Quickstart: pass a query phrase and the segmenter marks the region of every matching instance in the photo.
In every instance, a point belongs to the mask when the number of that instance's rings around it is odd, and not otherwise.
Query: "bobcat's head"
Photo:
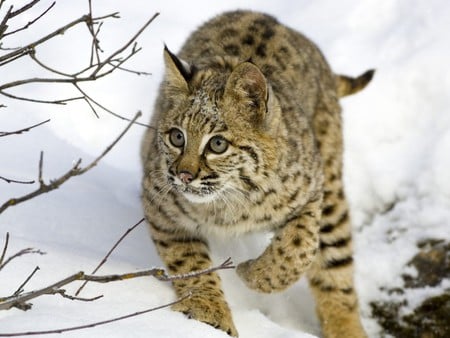
[[[165,170],[168,183],[188,200],[195,203],[206,203],[220,199],[227,203],[232,197],[243,198],[253,190],[260,189],[264,179],[276,164],[277,151],[274,140],[279,118],[279,107],[264,76],[257,66],[249,62],[241,62],[235,58],[219,57],[200,60],[197,64],[192,65],[176,57],[166,48],[164,52],[166,72],[159,101],[162,109],[157,130],[158,144],[162,158],[161,167]]]

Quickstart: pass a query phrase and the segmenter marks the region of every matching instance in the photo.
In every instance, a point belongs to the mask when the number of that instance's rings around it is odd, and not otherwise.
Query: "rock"
[[[414,278],[409,275],[403,275],[403,279],[405,280],[405,288],[415,288],[429,286],[435,286],[441,283],[444,278],[450,278],[450,243],[446,243],[442,240],[427,240],[419,243],[418,245],[421,250],[408,264],[408,266],[412,266],[416,268],[418,276]]]
[[[450,290],[444,290],[442,294],[427,299],[411,313],[407,315],[401,315],[401,309],[408,305],[406,300],[401,301],[383,302],[374,302],[370,304],[372,308],[372,314],[377,320],[383,329],[385,334],[391,335],[397,338],[450,338]],[[428,239],[419,243],[420,252],[412,258],[407,265],[414,267],[417,271],[417,276],[403,275],[404,283],[404,289],[383,290],[390,294],[404,294],[406,289],[431,287],[439,285],[445,279],[450,279],[450,243],[443,240]]]

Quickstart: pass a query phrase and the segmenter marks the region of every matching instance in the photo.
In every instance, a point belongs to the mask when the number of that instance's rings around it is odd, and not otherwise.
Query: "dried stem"
[[[65,99],[48,100],[34,99],[11,94],[1,90],[0,94],[1,94],[7,97],[17,100],[30,102],[35,103],[53,104],[58,105],[65,105],[69,102],[78,100],[82,100],[85,98],[83,97],[73,97]]]
[[[102,260],[97,266],[91,273],[93,275],[105,264],[107,260],[120,243],[124,240],[126,236],[130,233],[137,227],[146,219],[143,218],[131,227],[120,237],[109,251]],[[89,281],[85,281],[75,293],[75,296],[78,296],[79,294],[88,282]]]
[[[79,330],[83,329],[90,328],[115,322],[127,319],[145,314],[151,312],[164,308],[169,307],[183,301],[192,295],[188,294],[173,302],[165,304],[164,305],[133,313],[103,321],[73,327],[57,329],[50,330],[44,331],[33,331],[17,333],[0,333],[0,337],[7,337],[28,336],[35,335],[54,334],[58,334],[66,332]]]
[[[53,8],[56,3],[57,2],[53,2],[47,9],[34,19],[28,22],[27,24],[20,28],[10,32],[4,33],[3,36],[4,37],[11,35],[24,30],[28,28],[33,24],[43,17],[45,15]],[[24,8],[28,6],[25,6],[21,9],[22,11],[19,10],[11,14],[13,14],[17,13],[16,15],[30,8],[36,3],[40,1],[41,0],[36,0],[29,4],[31,6],[27,8]]]
[[[6,234],[5,243],[2,251],[2,255],[0,257],[0,267],[2,267],[5,258],[9,243],[9,238],[10,236],[8,231]]]
[[[34,184],[35,182],[34,180],[24,181],[12,179],[1,176],[0,175],[0,180],[2,180],[6,182],[7,183],[25,184]]]
[[[21,134],[25,132],[27,132],[44,124],[50,122],[50,118],[46,120],[41,122],[25,128],[10,132],[8,132],[0,131],[0,137],[3,137],[13,135]]]
[[[13,255],[4,260],[0,266],[0,271],[9,263],[13,260],[21,256],[29,254],[38,254],[43,255],[46,253],[32,248],[27,248],[19,251]],[[6,243],[4,251],[5,250],[6,250],[7,243]],[[7,235],[7,239],[9,236],[10,235]]]
[[[11,18],[12,18],[28,10],[33,7],[33,6],[39,2],[41,1],[39,0],[34,0],[29,3],[25,5],[19,9],[13,12],[11,12],[10,17]]]
[[[80,158],[72,168],[59,178],[52,180],[48,184],[44,182],[42,175],[43,175],[43,152],[41,152],[39,163],[39,174],[38,172],[39,187],[34,191],[21,197],[13,198],[8,200],[0,206],[0,214],[8,208],[10,207],[29,200],[39,195],[49,192],[58,188],[72,177],[81,175],[88,171],[97,165],[103,158],[119,141],[127,132],[137,119],[141,116],[140,110],[122,132],[97,158],[84,168],[80,168],[81,160]]]
[[[24,290],[24,288],[26,285],[32,278],[36,273],[36,272],[40,270],[41,269],[37,266],[30,274],[25,280],[17,289],[14,293],[13,296],[17,296],[21,294]]]
[[[34,42],[0,57],[0,67],[27,55],[40,67],[59,76],[51,78],[40,78],[36,77],[17,80],[0,85],[0,94],[12,99],[39,103],[63,105],[71,101],[78,100],[84,100],[98,118],[98,114],[94,106],[94,104],[108,113],[123,120],[129,121],[130,120],[108,109],[81,90],[79,84],[82,82],[95,81],[108,75],[118,69],[140,75],[146,75],[150,73],[145,72],[130,70],[121,66],[142,49],[136,47],[136,40],[148,26],[152,23],[159,13],[154,14],[138,31],[130,40],[117,50],[102,60],[100,56],[102,49],[100,48],[98,36],[103,19],[110,18],[118,18],[118,12],[101,17],[94,18],[92,14],[92,2],[89,0],[89,13]],[[92,37],[91,58],[90,56],[89,66],[73,74],[68,74],[57,70],[52,67],[45,64],[36,57],[36,49],[39,45],[72,28],[81,23],[85,23]],[[83,95],[64,99],[46,100],[19,96],[6,91],[9,89],[31,83],[47,83],[72,84]],[[12,13],[8,12],[6,19],[10,17]],[[127,55],[123,55],[128,49],[129,51]],[[144,124],[138,123],[139,125],[148,126]],[[99,25],[95,29],[94,25]]]
[[[18,307],[20,308],[30,300],[38,297],[44,295],[58,294],[60,288],[75,281],[87,281],[101,283],[107,283],[116,281],[120,281],[143,277],[151,276],[161,281],[171,281],[191,278],[206,274],[223,269],[230,269],[234,268],[230,258],[220,265],[206,269],[183,274],[170,276],[166,274],[165,269],[157,268],[122,274],[116,274],[99,276],[93,275],[88,275],[81,271],[53,284],[44,288],[15,296],[14,295],[0,300],[0,310],[7,310],[13,307]]]
[[[90,302],[97,300],[104,297],[105,296],[101,295],[95,297],[87,298],[83,297],[79,297],[68,295],[64,289],[58,289],[56,293],[60,295],[64,298],[71,300],[75,300],[79,301]]]

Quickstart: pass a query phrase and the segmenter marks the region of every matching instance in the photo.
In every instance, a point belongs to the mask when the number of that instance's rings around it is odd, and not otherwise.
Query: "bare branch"
[[[35,182],[34,180],[28,181],[22,181],[8,178],[1,176],[0,175],[0,180],[2,180],[8,183],[25,184],[34,184]]]
[[[190,272],[189,273],[169,276],[153,276],[159,280],[164,281],[170,281],[183,279],[187,279],[198,276],[211,273],[219,270],[230,269],[234,269],[235,267],[232,262],[230,257],[223,262],[223,263],[218,266],[213,267],[202,270]]]
[[[48,119],[44,121],[33,125],[16,131],[8,132],[0,131],[0,137],[8,136],[17,134],[21,134],[25,132],[27,132],[46,123],[50,122],[50,119]]]
[[[152,75],[152,73],[142,71],[138,71],[129,69],[122,67],[115,67],[118,69],[122,71],[131,73],[139,76],[143,75],[148,76]]]
[[[133,73],[139,75],[149,75],[149,72],[131,70],[121,66],[140,51],[136,44],[136,40],[148,26],[152,23],[159,13],[154,14],[131,38],[130,40],[117,50],[102,61],[100,57],[101,49],[99,45],[98,35],[102,24],[101,20],[112,17],[117,18],[119,13],[114,13],[101,17],[93,18],[92,13],[92,4],[89,0],[89,13],[34,42],[0,57],[0,67],[17,59],[27,55],[40,67],[58,76],[58,77],[41,78],[37,77],[17,80],[0,85],[0,94],[12,99],[38,103],[64,105],[71,101],[78,100],[84,100],[98,118],[97,107],[116,117],[126,121],[131,120],[112,111],[95,100],[80,88],[79,83],[85,82],[95,81],[108,75],[118,69],[124,71]],[[83,69],[72,74],[65,73],[47,65],[37,58],[36,53],[36,47],[40,44],[50,39],[83,22],[85,23],[92,37],[91,58],[88,66]],[[48,100],[25,97],[22,97],[8,92],[5,90],[32,83],[44,83],[73,84],[82,95],[66,99]],[[148,125],[141,123],[136,123],[142,126],[149,127]],[[128,50],[130,52],[126,55],[121,55]],[[94,25],[99,25],[95,29]],[[94,64],[94,57],[96,61]]]
[[[84,168],[80,169],[79,174],[77,175],[79,175],[83,174],[97,165],[99,161],[103,159],[103,158],[120,140],[128,131],[138,118],[142,115],[141,111],[138,111],[134,118],[133,118],[120,135],[105,149],[103,153],[87,166]]]
[[[21,250],[15,254],[7,258],[0,266],[0,270],[1,270],[9,263],[13,260],[21,256],[29,254],[38,254],[43,255],[46,253],[32,248],[27,248]]]
[[[0,90],[0,94],[13,99],[18,100],[37,103],[53,104],[60,105],[66,105],[68,102],[78,100],[82,100],[85,98],[83,97],[74,97],[65,99],[53,100],[44,100],[22,97],[8,93],[2,90]]]
[[[146,219],[143,218],[131,227],[120,237],[109,251],[102,260],[97,266],[91,273],[93,275],[104,265],[112,253],[128,234],[130,233],[137,227]],[[75,293],[75,296],[78,296],[79,294],[88,282],[89,281],[85,281]]]
[[[8,248],[9,242],[9,232],[6,233],[5,243],[3,248],[2,255],[0,257],[0,267],[3,266],[3,262],[5,258],[6,253]]]
[[[101,283],[107,283],[117,281],[122,281],[142,277],[153,277],[161,281],[169,281],[192,278],[219,270],[224,269],[233,269],[234,267],[229,257],[225,262],[218,266],[198,271],[194,271],[186,274],[174,275],[168,276],[163,268],[157,268],[122,274],[116,274],[99,276],[93,275],[87,275],[81,271],[53,284],[44,288],[15,296],[8,297],[3,299],[2,303],[0,299],[0,310],[7,310],[13,307],[16,307],[21,304],[26,303],[30,300],[43,295],[56,294],[60,288],[75,281],[87,281]]]
[[[64,298],[72,300],[88,302],[91,302],[99,299],[104,297],[105,296],[101,295],[94,297],[89,298],[72,296],[67,294],[65,289],[59,289],[57,290],[56,290],[55,294],[59,294]]]
[[[90,31],[92,38],[91,53],[90,60],[89,64],[92,65],[94,62],[94,54],[98,63],[100,63],[100,57],[99,53],[104,51],[100,48],[98,37],[97,39],[97,37],[100,31],[101,27],[103,23],[101,22],[100,22],[96,31],[94,28],[94,23],[91,19],[87,24],[88,30]],[[92,20],[93,15],[92,4],[91,0],[88,0],[89,11],[89,15]]]
[[[37,266],[30,274],[25,280],[17,289],[14,293],[13,296],[17,296],[21,294],[24,290],[24,288],[26,285],[32,278],[35,274],[36,272],[40,270],[41,269]]]
[[[155,20],[158,15],[159,17],[159,13],[155,13],[138,31],[130,40],[130,41],[113,53],[105,60],[100,65],[93,73],[92,75],[97,75],[103,67],[104,65],[108,64],[118,55],[127,49],[130,45],[134,43],[134,42],[150,24]]]
[[[48,66],[42,62],[42,61],[37,58],[35,49],[32,49],[29,54],[28,54],[33,61],[41,67],[46,70],[50,72],[61,76],[68,77],[75,77],[81,73],[80,73],[73,75],[65,73],[55,69],[52,67]],[[82,73],[85,71],[91,67],[90,65],[89,67],[82,71]]]
[[[48,184],[43,183],[41,175],[41,170],[39,175],[40,179],[39,180],[41,183],[38,189],[28,194],[21,197],[16,198],[12,198],[7,201],[2,205],[0,207],[0,214],[9,207],[22,203],[44,193],[46,193],[55,189],[56,189],[65,182],[72,177],[78,175],[80,170],[79,166],[81,162],[81,159],[76,162],[76,164],[67,172],[62,176]],[[41,153],[41,160],[42,158],[42,151]]]
[[[31,50],[45,42],[57,36],[65,33],[65,32],[83,22],[87,22],[90,20],[94,22],[97,22],[107,18],[118,18],[118,11],[110,14],[95,18],[90,18],[89,15],[84,15],[73,21],[63,26],[49,34],[25,46],[0,57],[0,66],[8,63],[18,56],[19,57],[29,54]]]
[[[60,334],[60,333],[90,328],[111,323],[127,319],[145,314],[151,312],[164,308],[169,307],[183,301],[191,296],[191,294],[188,294],[173,302],[156,307],[126,315],[107,320],[102,321],[84,325],[66,328],[49,330],[45,331],[33,331],[17,333],[0,333],[0,337],[6,337],[29,336],[33,335],[56,334]]]
[[[1,9],[5,0],[0,0],[0,9]]]
[[[85,101],[89,106],[93,112],[96,116],[96,117],[100,117],[99,116],[94,106],[94,105],[115,117],[125,121],[131,122],[132,120],[121,115],[116,113],[95,100],[83,90],[81,88],[77,83],[73,83],[74,87],[82,94]],[[134,122],[134,124],[146,127],[147,128],[154,128],[147,124],[138,122]]]
[[[30,21],[25,25],[22,27],[10,32],[5,32],[3,35],[3,37],[22,31],[28,28],[44,16],[53,8],[56,3],[57,2],[53,2],[48,8],[37,17],[34,19]],[[33,5],[41,0],[35,0],[32,5]],[[28,9],[32,7],[31,5],[30,7],[26,9]],[[14,13],[19,12],[17,11],[13,13],[16,14]]]
[[[11,5],[8,10],[6,14],[0,23],[0,41],[1,39],[8,28],[7,21],[9,20],[11,13],[13,9],[13,6]],[[0,4],[0,8],[3,3],[3,0]]]
[[[13,12],[11,12],[10,17],[11,18],[12,18],[30,9],[31,8],[41,0],[34,0],[29,3],[25,5],[21,8]]]
[[[39,195],[49,192],[58,188],[64,183],[72,177],[81,175],[96,166],[99,162],[120,140],[127,132],[137,119],[143,114],[139,111],[122,132],[98,157],[87,166],[80,169],[81,159],[78,160],[72,168],[63,175],[47,184],[43,180],[42,175],[43,157],[43,153],[41,153],[39,164],[39,177],[38,177],[40,185],[36,190],[26,195],[16,198],[12,198],[8,200],[0,206],[0,214],[8,208],[31,199]]]
[[[0,310],[7,310],[23,303],[27,303],[30,300],[38,297],[44,295],[53,294],[57,293],[58,289],[70,283],[83,277],[83,271],[78,273],[70,276],[49,286],[44,288],[19,295],[4,298],[2,302],[0,302]]]

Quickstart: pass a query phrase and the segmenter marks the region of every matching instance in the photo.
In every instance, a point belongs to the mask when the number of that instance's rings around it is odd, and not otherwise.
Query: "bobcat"
[[[318,48],[303,35],[279,23],[272,16],[248,11],[234,11],[217,16],[202,26],[190,36],[178,56],[164,48],[165,74],[156,102],[150,128],[144,137],[142,148],[142,158],[144,166],[143,189],[143,204],[153,240],[162,259],[171,273],[184,273],[211,267],[207,237],[218,234],[237,235],[251,231],[273,231],[273,237],[270,244],[259,257],[240,263],[235,271],[249,288],[266,293],[283,290],[293,284],[305,273],[315,296],[324,337],[366,337],[358,316],[358,302],[353,283],[352,249],[348,207],[344,195],[342,179],[342,157],[343,147],[340,105],[337,98],[362,90],[374,75],[371,70],[356,78],[334,75]],[[222,330],[233,336],[238,336],[229,307],[221,289],[221,282],[216,272],[198,277],[172,282],[179,297],[190,291],[192,296],[175,305],[174,309]]]

